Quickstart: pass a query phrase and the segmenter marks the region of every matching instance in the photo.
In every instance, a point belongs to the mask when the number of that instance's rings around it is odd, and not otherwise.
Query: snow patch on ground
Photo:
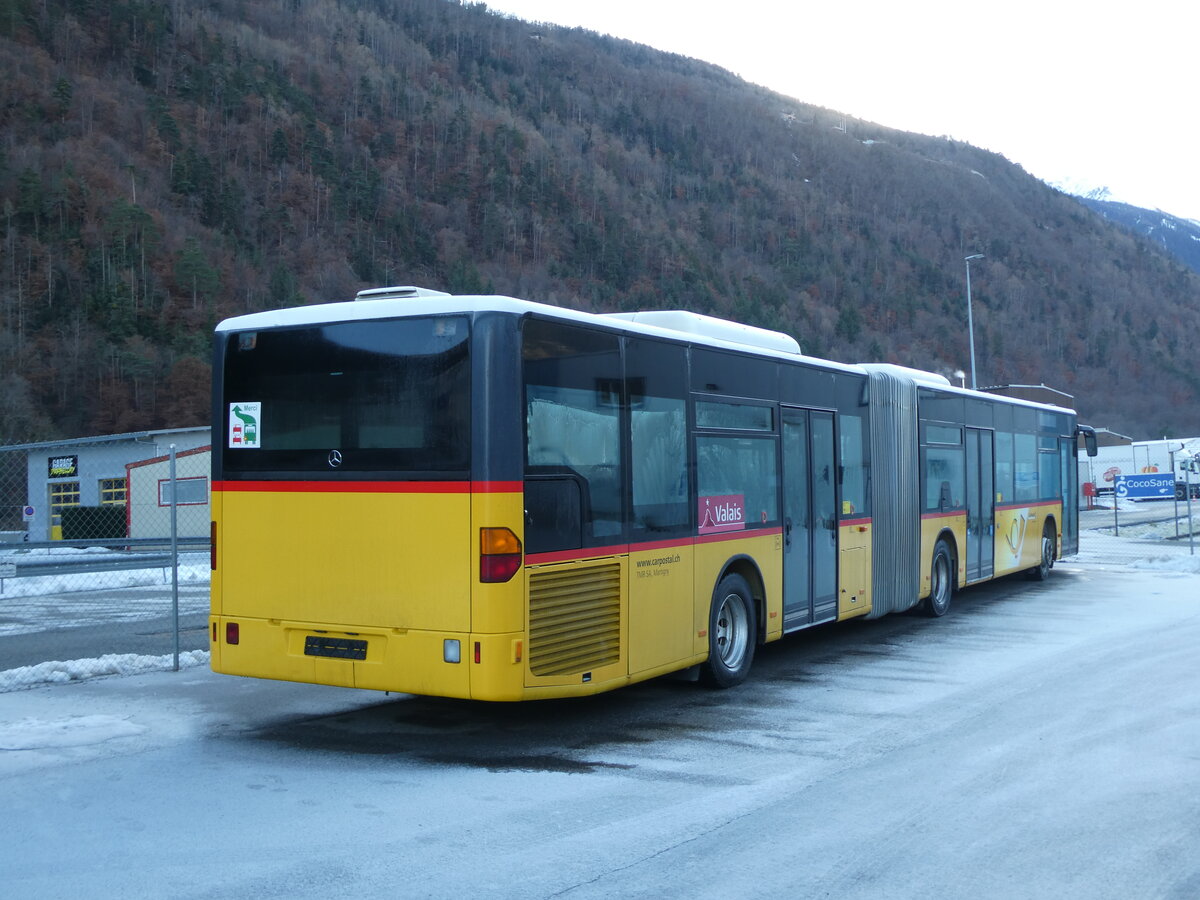
[[[142,656],[134,654],[109,654],[98,658],[66,661],[50,661],[36,665],[0,671],[0,692],[46,684],[79,681],[96,676],[117,675],[130,675],[173,668],[173,655],[155,656]],[[207,665],[210,657],[209,651],[183,651],[179,656],[179,664],[181,669]]]

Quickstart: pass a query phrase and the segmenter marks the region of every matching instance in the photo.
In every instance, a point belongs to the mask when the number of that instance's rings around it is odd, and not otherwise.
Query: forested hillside
[[[1138,437],[1200,432],[1200,379],[1193,350],[1200,327],[1200,279],[1149,242],[1117,227],[998,156],[955,142],[892,131],[776,95],[712,66],[587,32],[529,25],[449,0],[0,0],[0,191],[4,229],[0,273],[0,443],[207,421],[209,332],[225,316],[284,305],[347,299],[364,287],[407,282],[455,292],[496,292],[583,309],[686,308],[791,332],[809,353],[851,362],[882,360],[945,372],[968,368],[963,256],[987,254],[971,268],[980,383],[1045,383],[1073,394],[1085,419]]]

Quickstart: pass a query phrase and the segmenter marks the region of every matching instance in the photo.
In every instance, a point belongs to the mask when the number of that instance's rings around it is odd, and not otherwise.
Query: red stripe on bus
[[[783,531],[782,527],[770,528],[749,529],[717,533],[698,536],[694,541],[698,544],[706,544],[748,538],[766,537],[773,535],[781,535]]]
[[[597,557],[624,555],[629,552],[630,546],[624,544],[599,547],[585,548],[529,554],[525,558],[526,565],[536,565],[554,562],[580,560]]]
[[[929,513],[925,513],[921,515],[922,520],[941,518],[945,518],[960,517],[966,515],[966,508],[961,509]]]
[[[424,481],[405,482],[391,481],[218,481],[213,484],[214,491],[231,492],[318,493],[492,493],[519,492],[522,488],[521,482],[479,482],[457,481],[440,482]]]
[[[472,492],[477,493],[519,493],[524,491],[524,482],[520,481],[474,481],[470,483]]]
[[[843,519],[839,521],[839,526],[850,526],[871,524],[873,520],[871,517],[863,517],[865,518],[847,519]]]
[[[666,550],[683,547],[688,547],[693,545],[694,539],[689,537],[684,539],[666,540],[650,542],[643,542],[633,543],[629,545],[629,552],[645,552],[657,550]]]
[[[641,552],[690,547],[694,545],[782,534],[782,527],[762,529],[744,530],[672,540],[613,545],[529,554],[526,558],[526,565],[538,565],[547,563],[579,560]]]
[[[1041,507],[1061,505],[1062,500],[1048,500],[1046,501],[1037,501],[1022,503],[1012,503],[995,506],[996,511]]]

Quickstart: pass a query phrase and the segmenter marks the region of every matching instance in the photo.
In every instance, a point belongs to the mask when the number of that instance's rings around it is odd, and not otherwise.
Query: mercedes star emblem
[[[335,449],[329,452],[328,457],[328,463],[332,468],[336,468],[341,465],[343,460],[341,452]]]

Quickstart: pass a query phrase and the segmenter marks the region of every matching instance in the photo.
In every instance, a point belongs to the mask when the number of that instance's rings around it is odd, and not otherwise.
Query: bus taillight
[[[480,581],[484,583],[501,583],[509,581],[520,568],[522,560],[522,546],[518,537],[507,527],[481,528],[480,563]]]

